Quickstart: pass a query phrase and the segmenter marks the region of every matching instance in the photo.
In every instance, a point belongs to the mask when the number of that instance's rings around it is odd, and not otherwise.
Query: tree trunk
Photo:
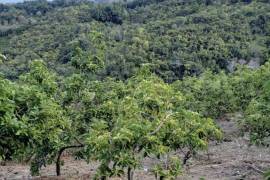
[[[133,172],[131,168],[129,166],[128,168],[128,180],[133,180]]]
[[[84,145],[82,144],[80,145],[76,145],[63,147],[59,150],[56,162],[56,172],[57,176],[60,176],[61,174],[61,156],[63,152],[67,149],[73,148],[77,148],[84,147]]]
[[[61,156],[62,154],[65,149],[63,148],[61,148],[58,153],[58,156],[56,162],[56,172],[57,176],[60,176],[61,174]]]
[[[160,180],[164,180],[165,179],[164,176],[160,176]]]
[[[183,159],[183,165],[185,165],[189,159],[190,159],[192,154],[191,151],[188,151],[185,155]]]

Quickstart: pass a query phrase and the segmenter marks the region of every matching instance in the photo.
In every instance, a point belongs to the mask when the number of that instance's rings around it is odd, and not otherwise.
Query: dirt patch
[[[223,180],[250,179],[263,179],[262,175],[262,171],[267,170],[270,166],[270,149],[266,147],[259,147],[252,145],[250,145],[248,135],[241,136],[236,122],[240,115],[236,115],[236,117],[232,117],[230,116],[218,121],[217,123],[222,130],[224,134],[224,141],[221,143],[216,143],[212,142],[209,146],[209,151],[208,151],[210,159],[208,159],[207,153],[203,152],[199,153],[196,157],[191,160],[187,168],[185,168],[184,175],[181,179],[198,179],[203,178],[208,180],[225,179]]]
[[[261,172],[270,168],[270,148],[253,146],[249,144],[248,136],[239,136],[239,130],[236,123],[233,118],[229,117],[218,121],[218,124],[224,133],[224,141],[221,143],[216,143],[214,142],[210,143],[208,152],[201,152],[199,153],[189,161],[186,167],[184,167],[183,174],[177,179],[182,180],[197,179],[218,180],[240,180],[238,179],[256,180],[263,179]],[[11,180],[23,179],[91,179],[93,176],[97,167],[96,163],[87,164],[85,161],[79,160],[75,160],[70,157],[64,157],[65,165],[61,168],[63,176],[59,177],[55,177],[55,167],[53,164],[41,169],[41,177],[31,177],[28,165],[22,165],[10,162],[9,162],[4,166],[0,166],[0,179],[13,179]],[[153,175],[147,171],[153,162],[154,161],[148,159],[144,163],[142,170],[137,170],[134,175],[134,179],[138,180],[145,179],[150,180],[155,179]],[[115,179],[127,179],[124,177],[122,178],[112,178]]]
[[[210,159],[208,159],[207,155],[204,153],[199,154],[197,158],[192,159],[189,165],[186,169],[184,175],[184,179],[197,179],[204,178],[209,180],[224,179],[232,180],[235,179],[263,179],[261,171],[265,170],[270,167],[270,153],[269,149],[265,148],[260,148],[253,146],[248,146],[246,140],[242,138],[238,138],[230,142],[224,142],[220,144],[216,145],[211,145],[209,149]]]

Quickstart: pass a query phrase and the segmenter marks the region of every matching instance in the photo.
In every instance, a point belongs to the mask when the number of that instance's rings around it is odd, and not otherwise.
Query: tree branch
[[[171,113],[167,115],[161,122],[158,126],[153,132],[149,133],[149,135],[153,135],[157,133],[162,127],[165,122],[171,115]]]

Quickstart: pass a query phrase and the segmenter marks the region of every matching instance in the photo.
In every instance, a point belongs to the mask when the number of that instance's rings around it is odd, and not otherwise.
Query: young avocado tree
[[[241,111],[245,111],[251,101],[255,98],[255,99],[262,94],[266,92],[263,90],[270,77],[270,66],[269,62],[266,62],[266,63],[256,70],[248,68],[249,67],[244,66],[240,68],[235,72],[232,75],[231,73],[230,82],[236,101],[235,103],[238,108],[237,110]]]
[[[57,156],[56,165],[56,171],[57,175],[60,175],[61,158],[61,154],[67,149],[74,148],[78,148],[75,154],[77,157],[82,158],[81,153],[82,147],[84,147],[84,139],[86,132],[88,132],[90,125],[92,122],[92,114],[96,108],[94,103],[94,99],[96,100],[95,90],[94,86],[96,82],[92,80],[96,73],[100,71],[104,66],[105,52],[106,48],[103,34],[96,31],[91,31],[88,38],[91,45],[91,49],[82,50],[79,45],[75,48],[71,60],[72,65],[74,66],[76,70],[74,74],[62,80],[60,88],[63,92],[57,94],[60,99],[61,107],[65,110],[66,114],[71,120],[70,124],[72,127],[66,134],[69,144],[60,148]]]
[[[92,122],[90,130],[85,142],[86,146],[86,155],[89,160],[95,160],[100,162],[96,178],[106,179],[107,177],[123,175],[127,170],[128,179],[132,179],[132,170],[142,167],[143,158],[149,157],[159,159],[177,150],[187,150],[188,154],[192,154],[198,150],[206,148],[209,139],[219,138],[221,134],[211,119],[202,118],[199,114],[190,111],[183,108],[184,96],[175,90],[170,86],[154,75],[153,76],[147,68],[143,68],[135,77],[128,80],[126,84],[124,93],[114,92],[118,90],[113,88],[106,93],[112,94],[111,98],[103,101],[99,113],[104,111],[104,114]],[[179,158],[170,157],[168,161],[169,165],[160,164],[155,170],[155,174],[160,176],[160,179],[172,177],[176,177],[180,172],[180,165]],[[187,155],[182,161],[186,161]]]
[[[67,135],[70,128],[70,121],[65,112],[56,98],[57,86],[54,74],[48,71],[45,65],[42,61],[33,61],[30,68],[30,72],[20,77],[19,81],[15,83],[11,83],[11,82],[2,78],[0,87],[1,95],[0,115],[1,143],[1,157],[13,159],[19,158],[28,159],[31,161],[31,171],[33,175],[37,175],[40,168],[48,163],[54,162],[56,156],[61,148],[65,146],[69,139]]]
[[[232,112],[236,109],[235,104],[236,99],[234,93],[230,80],[229,76],[228,76],[223,72],[216,74],[209,71],[205,71],[200,77],[185,77],[182,81],[178,81],[174,83],[174,87],[185,95],[186,99],[185,106],[186,108],[199,113],[206,117],[218,118],[226,113]]]
[[[12,159],[19,149],[26,146],[28,138],[27,135],[17,135],[16,132],[21,129],[23,129],[23,123],[16,118],[16,105],[14,99],[14,97],[16,93],[15,91],[16,85],[8,80],[7,80],[2,77],[0,77],[0,160],[8,160]]]
[[[250,133],[251,142],[261,145],[270,145],[270,120],[269,122],[270,114],[270,64],[268,62],[254,73],[257,78],[254,80],[257,80],[253,83],[257,90],[257,96],[251,100],[247,107],[245,111],[245,117],[246,117],[243,123],[244,126]],[[259,86],[261,88],[258,88],[258,84]]]

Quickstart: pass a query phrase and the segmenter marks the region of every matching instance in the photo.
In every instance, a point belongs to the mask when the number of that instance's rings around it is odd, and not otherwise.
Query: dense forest
[[[72,156],[90,162],[99,162],[99,167],[95,173],[95,179],[127,175],[128,179],[132,179],[133,170],[140,169],[143,159],[150,157],[157,160],[167,158],[167,161],[158,161],[152,169],[153,175],[162,179],[173,179],[180,175],[182,168],[193,155],[202,150],[206,150],[210,141],[223,142],[222,131],[215,121],[229,113],[237,112],[244,115],[238,122],[239,129],[244,133],[248,133],[250,144],[269,147],[270,141],[270,60],[270,0],[145,0],[123,1],[102,1],[96,2],[85,0],[56,0],[49,2],[45,0],[38,0],[14,4],[0,4],[0,161],[9,161],[28,162],[31,168],[32,175],[38,175],[40,169],[48,164],[55,163],[57,176],[61,174],[61,154],[72,149]],[[182,158],[171,153],[179,151]]]

